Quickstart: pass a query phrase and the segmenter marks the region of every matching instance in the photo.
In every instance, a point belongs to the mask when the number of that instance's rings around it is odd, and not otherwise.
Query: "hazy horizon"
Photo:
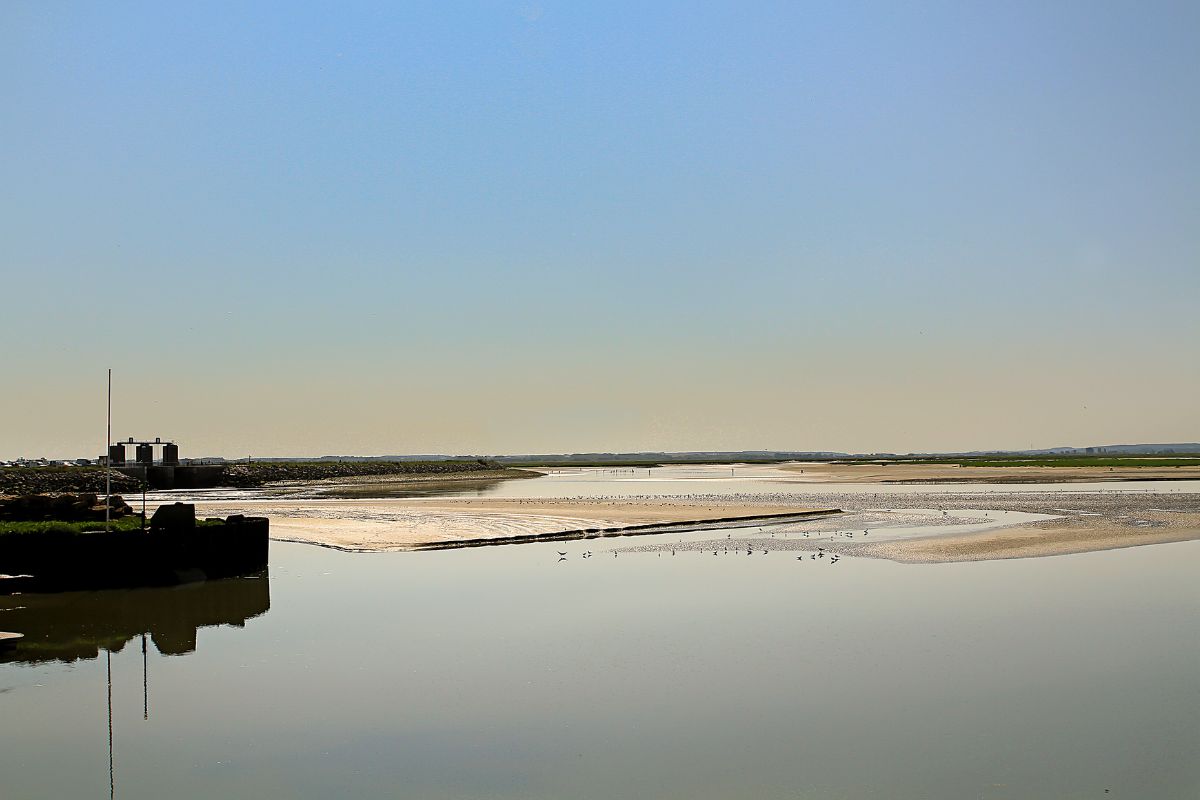
[[[599,8],[539,3],[351,3],[323,10],[277,3],[55,5],[15,1],[0,9],[0,84],[8,98],[0,127],[0,156],[11,190],[0,199],[0,317],[5,325],[0,458],[97,456],[103,448],[105,368],[114,368],[114,437],[174,438],[189,456],[749,450],[933,452],[1200,440],[1200,321],[1195,308],[1200,292],[1200,46],[1200,7],[1189,3],[898,7],[891,3],[615,5]]]

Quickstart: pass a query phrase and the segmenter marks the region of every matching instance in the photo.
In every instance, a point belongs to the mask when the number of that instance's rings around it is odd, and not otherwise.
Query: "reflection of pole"
[[[113,768],[113,727],[112,694],[111,652],[106,650],[107,672],[108,737],[109,761],[110,793],[110,800],[115,797],[114,769]]]
[[[147,640],[146,635],[144,632],[141,637],[143,660],[143,684],[144,706],[144,720],[148,720],[148,680],[147,657]]]

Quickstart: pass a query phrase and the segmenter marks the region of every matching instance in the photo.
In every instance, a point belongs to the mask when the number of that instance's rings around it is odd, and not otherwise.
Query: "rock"
[[[71,522],[105,520],[105,505],[94,493],[57,495],[45,494],[27,494],[12,498],[0,499],[0,519],[27,521],[49,520]],[[111,499],[109,515],[112,519],[131,515],[134,510],[115,494]]]
[[[195,508],[193,504],[177,503],[160,506],[151,517],[150,524],[151,529],[174,530],[193,530],[196,524]]]

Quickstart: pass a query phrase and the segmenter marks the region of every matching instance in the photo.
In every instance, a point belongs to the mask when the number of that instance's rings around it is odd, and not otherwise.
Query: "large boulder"
[[[109,505],[109,516],[113,519],[132,515],[135,513],[133,508],[125,502],[120,495],[111,495]],[[93,519],[104,519],[105,515],[105,505],[103,499],[99,497],[92,506]]]
[[[178,531],[194,530],[196,523],[195,508],[193,504],[177,503],[160,506],[151,517],[150,522],[151,529]]]

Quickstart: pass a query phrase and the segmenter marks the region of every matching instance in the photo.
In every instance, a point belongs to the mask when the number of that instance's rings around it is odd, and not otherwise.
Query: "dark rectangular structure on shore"
[[[164,527],[152,527],[147,530],[74,532],[54,530],[36,533],[7,533],[0,536],[0,573],[31,576],[10,589],[31,592],[171,585],[199,580],[251,575],[267,568],[269,545],[269,520],[264,517],[232,516],[218,523],[195,524],[194,507],[175,504],[182,512]],[[190,516],[192,525],[182,523],[183,516]]]
[[[222,485],[222,479],[224,475],[224,465],[173,465],[166,463],[164,454],[164,463],[160,465],[114,466],[123,474],[146,482],[151,489],[201,488],[210,488]]]

